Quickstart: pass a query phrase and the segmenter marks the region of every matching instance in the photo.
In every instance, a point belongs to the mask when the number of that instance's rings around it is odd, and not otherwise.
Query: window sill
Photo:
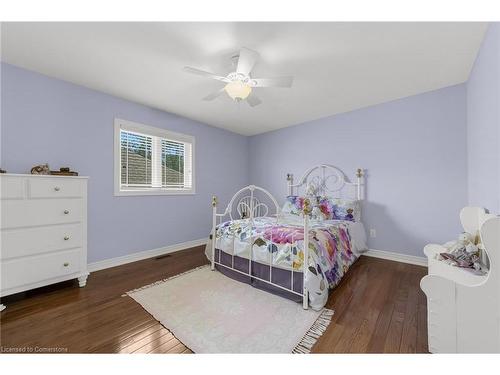
[[[129,190],[123,190],[115,191],[114,194],[116,196],[135,196],[168,195],[195,195],[195,189],[189,190],[176,190],[154,189],[131,189]]]

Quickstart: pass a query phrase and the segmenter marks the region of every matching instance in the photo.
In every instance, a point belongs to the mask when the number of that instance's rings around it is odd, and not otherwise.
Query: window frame
[[[160,195],[192,195],[196,194],[195,187],[195,138],[194,136],[173,132],[168,130],[126,120],[114,118],[114,125],[114,196],[137,196]],[[121,182],[121,146],[120,133],[122,129],[125,131],[135,132],[149,136],[154,136],[169,139],[169,140],[191,144],[191,189],[159,188],[132,188],[122,189]]]

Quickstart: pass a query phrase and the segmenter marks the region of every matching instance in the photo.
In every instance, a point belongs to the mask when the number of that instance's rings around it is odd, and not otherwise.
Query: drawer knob
[[[60,187],[56,186],[55,188],[54,186],[54,190],[57,191],[55,192],[60,191]]]
[[[64,267],[68,267],[69,265],[68,261],[67,263],[66,261],[63,265]]]
[[[64,210],[64,214],[69,214],[69,210]]]
[[[70,239],[70,238],[67,234],[65,237],[64,235],[64,240],[66,240],[66,241]]]

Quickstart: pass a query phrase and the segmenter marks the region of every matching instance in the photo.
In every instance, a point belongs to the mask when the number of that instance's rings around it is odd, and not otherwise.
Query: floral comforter
[[[304,233],[302,221],[291,218],[280,219],[277,223],[276,218],[264,217],[254,218],[254,226],[252,228],[248,219],[228,221],[217,225],[216,248],[230,255],[235,255],[248,259],[250,254],[250,246],[253,245],[253,260],[265,264],[271,263],[275,267],[302,272],[304,267]],[[351,238],[348,221],[326,220],[327,221],[311,222],[310,227],[309,250],[309,261],[306,267],[306,287],[309,292],[310,306],[315,309],[321,309],[327,301],[329,288],[336,286],[352,264],[357,258],[351,247]]]

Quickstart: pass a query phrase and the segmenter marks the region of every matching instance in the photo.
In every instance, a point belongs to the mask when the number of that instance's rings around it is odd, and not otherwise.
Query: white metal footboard
[[[260,187],[254,185],[250,185],[239,190],[232,198],[225,210],[221,213],[217,213],[217,197],[213,196],[212,200],[213,212],[212,218],[211,265],[211,269],[214,270],[216,265],[229,269],[234,272],[247,276],[252,279],[258,280],[282,290],[302,297],[304,310],[308,308],[308,292],[305,281],[307,268],[309,264],[309,215],[311,211],[311,206],[309,200],[304,201],[304,218],[303,227],[304,231],[303,248],[304,257],[302,271],[302,294],[294,290],[294,281],[295,274],[301,270],[294,271],[294,262],[298,254],[291,253],[291,272],[290,289],[273,282],[273,252],[268,250],[269,254],[269,279],[267,280],[253,274],[252,266],[254,259],[254,240],[253,231],[255,215],[263,212],[267,215],[271,212],[266,204],[254,198],[254,192],[259,191],[268,197],[275,207],[276,217],[276,224],[278,224],[281,217],[281,210],[275,198],[266,190]],[[248,191],[250,195],[245,197],[245,204],[250,206],[246,209],[251,226],[249,242],[250,244],[248,273],[234,268],[234,261],[235,255],[233,250],[231,266],[222,263],[221,260],[222,249],[218,249],[218,256],[216,260],[217,224],[217,218],[221,222],[222,217],[229,216],[232,220],[233,206],[238,196]],[[241,204],[238,201],[237,205]]]

